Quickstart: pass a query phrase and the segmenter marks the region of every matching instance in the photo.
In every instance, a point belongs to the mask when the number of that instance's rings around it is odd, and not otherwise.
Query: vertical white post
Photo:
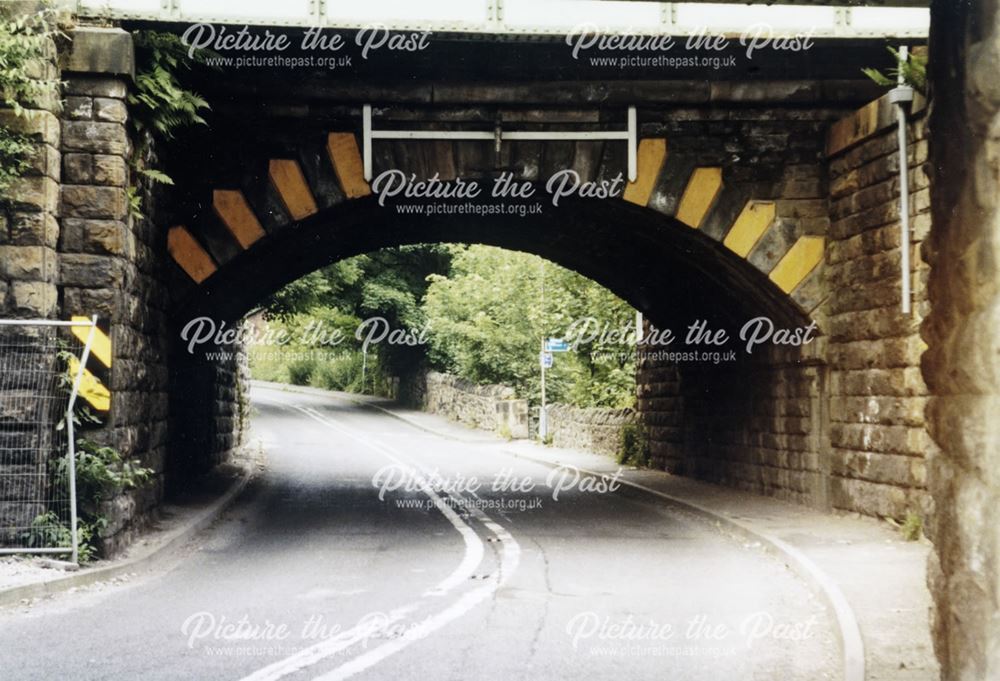
[[[901,231],[900,235],[901,299],[901,310],[904,315],[911,315],[911,297],[910,252],[911,248],[910,235],[908,159],[907,123],[905,103],[901,101],[897,103],[900,186],[900,215]],[[902,65],[908,58],[908,50],[907,46],[902,46],[899,51],[901,62],[898,76],[897,87],[905,87]]]
[[[372,157],[372,112],[370,103],[363,105],[363,168],[365,181],[371,182],[373,174]]]
[[[629,106],[628,111],[628,182],[634,182],[637,177],[637,116],[635,106]]]
[[[69,486],[72,553],[71,562],[78,563],[79,546],[78,535],[78,521],[75,464],[75,431],[73,419],[73,414],[81,380],[83,376],[97,328],[97,316],[93,315],[91,319],[91,325],[83,351],[80,358],[77,373],[74,378],[67,407],[66,417],[68,445],[67,454],[68,482]]]
[[[546,388],[546,369],[544,360],[545,350],[545,329],[544,325],[545,299],[545,261],[541,259],[540,266],[540,301],[542,328],[540,347],[539,360],[541,371],[541,381],[540,386],[541,400],[539,418],[539,437],[544,441],[547,435]]]
[[[539,361],[541,368],[541,402],[539,416],[539,437],[544,441],[547,435],[546,389],[546,369],[544,360],[545,350],[545,339],[543,334],[540,346]]]

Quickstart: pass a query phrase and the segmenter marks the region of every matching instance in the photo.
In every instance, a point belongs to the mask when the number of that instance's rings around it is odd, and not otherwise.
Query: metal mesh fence
[[[0,324],[0,554],[18,551],[44,553],[71,553],[74,549],[75,512],[72,487],[73,480],[69,442],[73,424],[67,423],[73,379],[68,372],[71,348],[75,356],[81,353],[73,345],[67,326],[2,320]]]

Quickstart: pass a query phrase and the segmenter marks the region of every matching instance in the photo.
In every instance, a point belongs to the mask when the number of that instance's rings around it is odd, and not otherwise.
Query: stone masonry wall
[[[102,431],[84,433],[88,437],[109,444],[155,471],[153,483],[108,502],[103,510],[110,522],[102,534],[106,550],[113,553],[128,541],[161,498],[167,439],[166,299],[162,261],[153,254],[165,246],[165,234],[152,220],[130,215],[126,193],[130,182],[128,160],[132,147],[126,130],[128,81],[125,77],[66,74],[62,134],[63,179],[61,193],[60,282],[63,315],[96,315],[109,325],[113,354],[109,385],[113,403]],[[154,214],[147,195],[144,210]]]
[[[821,336],[808,348],[758,354],[718,365],[702,362],[677,364],[657,360],[653,349],[640,356],[638,371],[639,412],[649,431],[655,464],[665,469],[814,506],[900,519],[911,513],[929,512],[924,458],[935,450],[923,424],[928,391],[919,373],[919,359],[924,347],[917,330],[927,310],[927,266],[918,253],[930,226],[925,114],[919,101],[912,113],[909,134],[912,247],[913,316],[900,313],[898,149],[893,110],[884,97],[833,126],[828,137],[829,218],[823,268],[811,276],[813,311]]]
[[[528,437],[528,408],[526,400],[517,399],[513,388],[495,385],[478,385],[451,375],[430,371],[414,379],[415,385],[406,386],[404,391],[410,403],[428,412],[440,414],[469,426],[497,432],[506,432],[510,437],[523,438]]]
[[[822,415],[823,366],[809,361],[807,354],[792,350],[755,351],[752,356],[737,354],[737,361],[726,364],[693,363],[680,366],[682,392],[684,401],[684,474],[757,493],[818,507],[826,506],[826,485],[822,469],[822,429],[816,420]]]
[[[858,112],[868,120],[877,121],[866,134],[841,139],[840,132],[846,127],[855,128],[857,114],[831,130],[830,185],[831,226],[824,273],[827,298],[819,313],[829,337],[831,497],[834,508],[893,518],[927,511],[925,456],[934,448],[923,423],[928,390],[920,374],[919,363],[924,347],[918,328],[928,309],[926,285],[928,266],[920,256],[920,245],[930,230],[929,174],[925,108],[919,96],[910,119],[908,155],[910,185],[912,316],[901,313],[899,157],[895,107],[884,97]]]
[[[996,76],[1000,53],[1000,8],[997,3],[933,0],[929,71],[933,101],[929,120],[933,203],[932,227],[923,249],[930,267],[927,295],[932,305],[921,330],[928,346],[921,366],[932,396],[926,410],[928,428],[941,450],[929,452],[928,483],[936,505],[929,530],[936,547],[929,565],[929,585],[935,599],[933,634],[944,681],[968,681],[1000,678],[1000,538],[995,517],[1000,505],[1000,191],[1000,140],[1000,94]]]
[[[547,426],[554,446],[581,450],[613,457],[619,456],[622,444],[622,431],[626,424],[635,423],[635,414],[633,409],[581,408],[560,404],[554,404],[547,407]]]
[[[0,123],[30,135],[38,144],[30,170],[14,187],[0,214],[0,316],[66,319],[73,315],[97,315],[101,326],[111,339],[112,366],[99,376],[111,392],[111,407],[100,427],[87,429],[79,435],[116,448],[124,456],[154,470],[153,483],[103,503],[101,510],[109,522],[101,537],[106,552],[115,554],[141,529],[163,496],[170,471],[193,475],[224,459],[240,444],[245,417],[246,358],[236,353],[191,382],[204,387],[208,439],[192,449],[188,429],[200,427],[202,414],[191,417],[191,406],[169,395],[189,396],[191,386],[178,386],[170,374],[176,334],[168,318],[170,264],[166,259],[166,228],[153,191],[140,188],[146,218],[130,213],[128,191],[137,178],[131,177],[127,95],[134,69],[130,34],[119,29],[68,28],[69,42],[58,50],[53,43],[49,60],[39,66],[39,77],[59,78],[63,83],[61,95],[32,105],[22,118],[0,110]],[[198,460],[197,466],[184,466],[185,457]]]
[[[60,103],[57,95],[44,95],[35,101],[26,103],[23,115],[17,116],[11,109],[0,109],[0,126],[28,136],[34,143],[29,169],[0,199],[0,318],[48,319],[57,317],[58,240],[59,236],[60,127],[59,123]],[[55,433],[38,432],[35,421],[58,418],[48,412],[48,400],[38,398],[39,383],[37,370],[47,373],[57,370],[55,337],[50,329],[0,328],[0,458],[0,536],[13,527],[25,528],[38,515],[48,510],[43,503],[24,501],[45,499],[48,495],[43,487],[50,456],[54,449]],[[45,58],[31,66],[32,77],[49,80],[58,77],[56,44],[49,41]]]

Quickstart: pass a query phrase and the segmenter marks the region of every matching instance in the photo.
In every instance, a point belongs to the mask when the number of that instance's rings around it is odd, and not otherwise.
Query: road
[[[0,612],[0,677],[6,681],[37,679],[207,680],[322,679],[635,679],[719,681],[840,679],[832,621],[811,592],[777,561],[685,513],[607,489],[613,482],[581,478],[506,454],[500,441],[461,442],[431,434],[377,411],[339,398],[255,388],[253,431],[267,453],[267,468],[222,519],[160,568],[122,584],[64,594],[31,606]]]

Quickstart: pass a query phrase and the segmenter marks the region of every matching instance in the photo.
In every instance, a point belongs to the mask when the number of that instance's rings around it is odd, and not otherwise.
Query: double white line
[[[292,405],[297,411],[348,438],[378,452],[398,465],[409,469],[421,490],[461,535],[465,544],[464,558],[450,575],[423,594],[419,600],[394,609],[379,619],[377,628],[363,622],[335,637],[312,646],[245,677],[242,681],[273,681],[308,668],[338,653],[377,635],[386,627],[394,625],[468,581],[484,558],[484,545],[476,531],[433,490],[424,477],[428,470],[416,462],[407,461],[399,452],[331,420],[312,408]],[[521,548],[510,533],[475,506],[462,503],[463,507],[470,507],[469,514],[499,540],[502,546],[499,570],[473,589],[466,591],[447,607],[408,627],[403,635],[364,652],[325,674],[315,677],[313,681],[334,681],[348,678],[367,669],[429,635],[465,614],[482,602],[490,599],[518,568]],[[459,502],[465,501],[460,494],[449,492],[448,496]]]

